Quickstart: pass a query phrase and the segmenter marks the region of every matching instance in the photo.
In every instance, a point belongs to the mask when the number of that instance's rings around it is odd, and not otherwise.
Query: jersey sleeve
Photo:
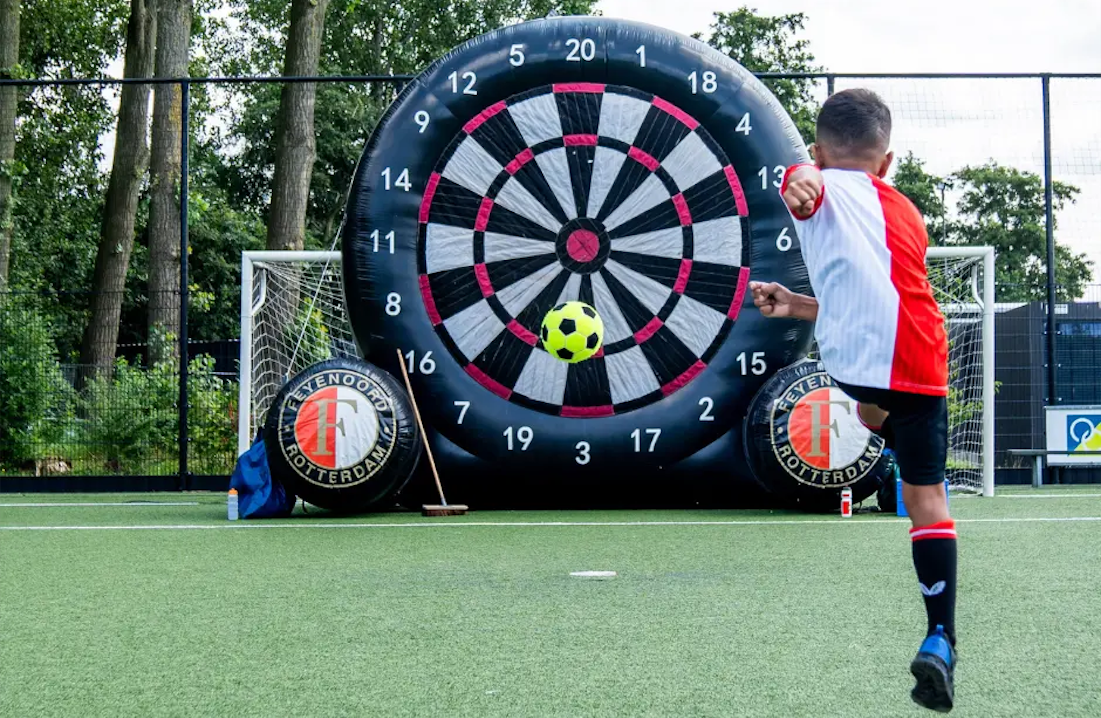
[[[798,216],[788,208],[789,213],[796,221],[806,221],[816,216],[825,198],[825,185],[823,185],[823,190],[819,196],[810,214],[804,217]],[[779,191],[781,196],[786,192],[791,175],[797,170],[803,167],[810,167],[814,168],[816,166],[806,163],[802,163],[788,167],[783,177],[781,187]]]

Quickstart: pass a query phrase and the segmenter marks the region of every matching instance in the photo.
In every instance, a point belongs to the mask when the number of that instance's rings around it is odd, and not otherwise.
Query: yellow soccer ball
[[[580,301],[569,301],[554,307],[545,315],[541,329],[541,337],[543,346],[550,355],[560,360],[570,363],[578,363],[589,359],[599,351],[603,343],[604,330],[602,321],[593,307]]]

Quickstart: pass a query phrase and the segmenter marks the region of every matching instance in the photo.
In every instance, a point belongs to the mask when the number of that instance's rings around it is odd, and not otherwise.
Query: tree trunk
[[[178,337],[180,301],[179,287],[180,273],[180,248],[179,185],[181,161],[182,88],[177,84],[155,85],[151,153],[151,198],[149,223],[148,332],[151,363],[175,356],[175,347],[164,347],[156,339],[160,336]],[[187,76],[192,12],[192,0],[157,0],[156,76],[174,78]]]
[[[11,242],[13,231],[12,178],[15,143],[15,118],[18,100],[18,88],[14,86],[0,87],[0,292],[6,291],[9,277]],[[19,61],[20,15],[20,0],[0,0],[0,78],[8,78]]]
[[[314,124],[316,88],[315,83],[285,83],[282,89],[275,139],[276,152],[266,247],[270,250],[302,250],[304,245],[305,223],[312,171],[316,156]],[[318,70],[325,15],[329,0],[293,0],[285,59],[284,76],[313,76]]]
[[[141,184],[149,163],[148,134],[150,85],[127,84],[122,87],[113,162],[94,273],[91,315],[82,340],[81,363],[88,370],[98,373],[110,369],[114,361],[126,277],[133,244],[136,214]],[[149,77],[153,74],[156,36],[156,0],[131,0],[127,34],[124,75],[128,78]]]

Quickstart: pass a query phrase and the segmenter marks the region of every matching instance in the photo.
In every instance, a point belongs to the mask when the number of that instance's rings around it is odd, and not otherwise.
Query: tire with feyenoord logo
[[[746,456],[755,478],[774,495],[784,502],[809,511],[835,511],[839,509],[842,488],[851,488],[854,504],[872,496],[891,476],[891,460],[883,453],[884,441],[865,427],[856,415],[857,402],[836,386],[820,361],[807,359],[782,369],[766,382],[751,403],[743,432]]]
[[[287,383],[275,397],[265,422],[264,435],[271,476],[308,503],[334,511],[354,512],[367,510],[394,496],[405,485],[419,461],[422,443],[410,403],[401,385],[389,374],[360,360],[334,359],[310,366]]]
[[[482,463],[484,471],[452,480],[490,488],[505,501],[551,489],[561,495],[619,483],[636,495],[650,481],[667,494],[680,488],[659,471],[687,459],[739,426],[750,399],[773,370],[804,355],[811,341],[810,323],[770,321],[753,310],[747,287],[751,272],[805,293],[810,290],[796,227],[777,192],[784,167],[809,160],[804,140],[774,96],[750,72],[704,43],[655,27],[601,17],[557,17],[513,25],[471,40],[433,64],[405,87],[368,141],[350,191],[342,237],[344,288],[351,327],[366,358],[397,375],[400,349],[427,428],[454,452],[441,451],[440,472],[463,475],[462,451]],[[593,358],[570,365],[553,357],[540,342],[540,325],[549,310],[567,300],[594,306],[604,325],[604,344]]]

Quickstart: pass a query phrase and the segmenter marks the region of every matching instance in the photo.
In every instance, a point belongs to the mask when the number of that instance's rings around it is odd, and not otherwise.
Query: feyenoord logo
[[[386,462],[395,444],[394,406],[388,394],[369,377],[349,369],[330,369],[311,377],[287,395],[280,410],[279,441],[285,460],[302,478],[313,484],[329,488],[347,488],[361,484],[372,478]]]
[[[860,421],[857,415],[857,402],[834,385],[826,373],[818,372],[796,380],[774,403],[771,418],[773,451],[781,466],[794,478],[804,484],[818,488],[834,488],[853,484],[868,475],[875,466],[881,452],[878,443],[870,443],[871,433]]]

